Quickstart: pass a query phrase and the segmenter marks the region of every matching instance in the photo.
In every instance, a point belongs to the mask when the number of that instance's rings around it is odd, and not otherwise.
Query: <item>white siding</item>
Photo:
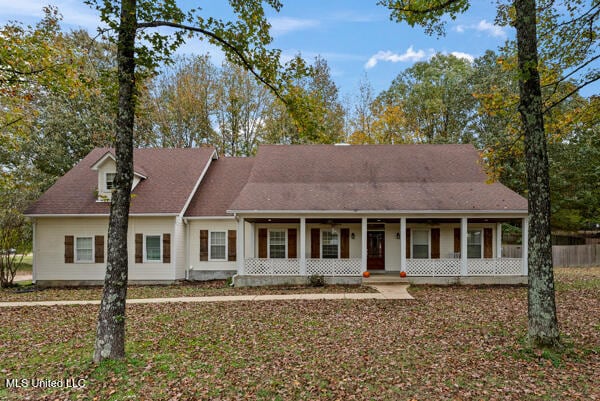
[[[105,257],[106,262],[107,232],[108,218],[72,218],[68,219],[56,218],[38,218],[36,222],[35,254],[37,273],[37,280],[103,280],[105,275],[105,264],[87,263],[64,263],[65,248],[64,243],[64,237],[68,235],[79,236],[87,236],[104,235]]]
[[[37,280],[104,280],[106,263],[98,264],[94,263],[64,263],[64,236],[71,235],[77,237],[103,235],[105,247],[104,252],[106,262],[107,258],[107,239],[108,217],[82,217],[80,218],[37,218],[35,244],[37,276]],[[129,223],[128,240],[129,280],[175,280],[174,255],[173,250],[178,246],[173,232],[174,224],[174,219],[169,217],[131,217]],[[141,233],[146,235],[171,233],[171,264],[149,263],[135,264],[135,233]]]
[[[174,254],[173,250],[177,249],[177,245],[174,241],[174,217],[132,217],[129,222],[128,243],[128,255],[130,262],[129,278],[132,280],[172,280],[176,279],[174,263]],[[171,263],[167,264],[160,262],[135,263],[135,233],[140,233],[146,235],[160,235],[164,233],[171,233]]]
[[[401,271],[400,262],[401,255],[400,252],[400,245],[401,241],[397,238],[400,228],[400,219],[398,219],[398,223],[386,223],[385,228],[385,271]]]
[[[277,229],[286,229],[295,228],[297,231],[297,244],[298,259],[300,256],[300,224],[296,224],[290,223],[286,224],[280,223],[264,223],[262,224],[254,224],[254,229],[253,231],[249,225],[246,226],[246,250],[250,249],[250,235],[254,235],[254,246],[253,253],[246,252],[247,257],[258,257],[258,228]],[[360,258],[361,254],[361,224],[343,224],[335,226],[339,234],[341,228],[350,228],[350,237],[349,241],[350,249],[350,258]],[[330,229],[331,225],[321,224],[306,224],[306,234],[305,238],[306,244],[305,254],[306,258],[311,258],[311,228],[318,228],[319,230],[326,229]],[[353,232],[355,235],[355,239],[350,238]]]
[[[205,270],[209,271],[222,270],[237,270],[237,262],[221,261],[200,261],[200,230],[219,231],[237,230],[237,221],[234,219],[204,219],[200,220],[191,220],[188,222],[189,226],[189,239],[188,262],[191,269],[196,270]],[[247,230],[250,225],[246,225]]]
[[[177,279],[185,279],[186,261],[186,226],[184,223],[182,218],[178,217],[175,219],[174,230],[174,235],[172,241],[172,261],[175,265],[175,274]]]

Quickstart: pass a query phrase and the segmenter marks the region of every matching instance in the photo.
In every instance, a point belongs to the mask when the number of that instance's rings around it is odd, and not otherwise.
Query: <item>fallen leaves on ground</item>
[[[600,400],[600,389],[596,383],[600,374],[600,286],[570,287],[557,291],[558,314],[565,350],[560,352],[531,350],[525,342],[527,318],[527,290],[523,287],[423,287],[410,288],[417,300],[336,300],[182,304],[130,305],[127,311],[127,359],[95,365],[90,363],[96,322],[97,306],[70,306],[2,309],[0,315],[0,378],[86,378],[86,387],[82,389],[5,389],[0,382],[0,399],[51,399],[263,400]]]

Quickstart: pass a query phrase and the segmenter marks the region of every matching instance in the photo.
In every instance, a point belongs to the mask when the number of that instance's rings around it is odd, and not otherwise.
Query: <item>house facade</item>
[[[478,152],[469,145],[262,145],[254,158],[219,158],[213,148],[187,149],[139,149],[134,152],[134,178],[128,240],[130,281],[139,282],[170,282],[183,279],[204,280],[234,276],[236,285],[249,285],[305,282],[307,277],[315,274],[325,276],[330,282],[360,283],[364,271],[387,273],[407,272],[408,279],[417,282],[514,283],[527,281],[526,249],[523,258],[505,258],[502,254],[502,224],[523,226],[523,244],[527,244],[527,201],[499,183],[490,183],[479,162]],[[34,280],[41,285],[100,284],[104,277],[109,202],[115,168],[114,157],[111,149],[96,149],[56,183],[27,212],[34,225]]]

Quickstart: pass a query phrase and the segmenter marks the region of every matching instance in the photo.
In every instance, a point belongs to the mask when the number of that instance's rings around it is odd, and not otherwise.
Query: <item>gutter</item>
[[[36,229],[37,223],[35,219],[31,219],[32,221],[32,284],[36,284],[37,278],[37,268],[36,264],[37,260],[36,253]]]
[[[186,232],[185,253],[185,262],[184,262],[186,266],[185,271],[185,280],[189,282],[190,272],[191,268],[192,268],[191,264],[189,264],[190,256],[190,227],[189,222],[187,218],[183,218],[183,222],[186,227]]]

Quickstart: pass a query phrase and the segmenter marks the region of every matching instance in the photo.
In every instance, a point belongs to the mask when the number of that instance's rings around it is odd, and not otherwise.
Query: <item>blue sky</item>
[[[495,1],[473,1],[469,11],[448,24],[446,37],[429,37],[419,28],[413,28],[389,21],[387,9],[376,5],[376,0],[283,0],[284,6],[280,13],[269,12],[268,17],[272,25],[273,47],[281,49],[285,58],[289,58],[299,52],[309,61],[320,55],[327,60],[333,77],[343,96],[350,97],[357,93],[360,80],[366,74],[376,93],[387,88],[396,75],[416,62],[426,60],[437,52],[450,53],[470,59],[480,56],[488,49],[497,49],[506,39],[515,36],[512,28],[494,26]],[[83,27],[93,32],[98,24],[96,12],[77,0],[61,0],[50,3],[56,5],[63,16],[63,24],[65,28]],[[48,2],[31,0],[0,0],[0,7],[3,11],[0,20],[2,24],[12,20],[34,23],[42,16],[41,8]],[[197,39],[192,39],[179,51],[183,53],[203,53],[210,51],[216,64],[223,60],[218,50]],[[203,15],[228,17],[228,6],[226,0],[212,1],[201,3]]]

